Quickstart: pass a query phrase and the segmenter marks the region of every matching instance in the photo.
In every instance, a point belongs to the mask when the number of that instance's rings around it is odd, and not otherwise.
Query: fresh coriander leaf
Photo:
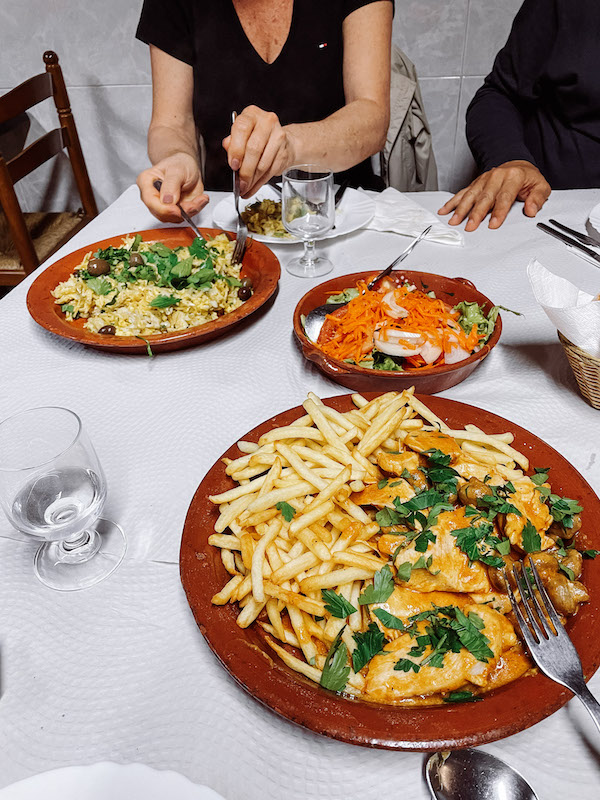
[[[296,512],[294,508],[291,505],[284,501],[276,503],[276,509],[280,511],[286,522],[291,522]]]
[[[190,256],[191,255],[196,258],[203,259],[205,258],[208,252],[208,248],[206,240],[197,236],[189,247]]]
[[[569,579],[569,580],[574,581],[575,579],[575,574],[573,570],[569,567],[563,564],[559,564],[559,570],[563,572]]]
[[[443,453],[444,452],[436,448],[432,448],[427,450],[422,453],[427,456],[430,463],[439,467],[447,467],[450,463],[451,459],[451,455]]]
[[[467,618],[459,608],[455,608],[455,620],[450,621],[451,627],[455,630],[462,645],[466,649],[479,661],[486,662],[494,656],[493,652],[488,646],[489,640],[479,629],[479,623],[474,622],[475,618],[481,622],[481,618],[472,612]]]
[[[172,296],[163,295],[159,295],[150,302],[150,307],[162,309],[177,305],[181,300]]]
[[[159,242],[155,242],[150,246],[150,250],[158,255],[163,258],[168,258],[172,251],[170,248],[163,243]]]
[[[600,551],[599,551],[595,549],[589,549],[582,551],[583,558],[584,557],[588,559],[595,559],[598,554],[600,554]]]
[[[411,479],[412,477],[411,473],[405,468],[404,468],[401,473],[400,477],[407,481]]]
[[[380,481],[379,481],[377,485],[377,488],[380,490],[384,488],[388,485],[388,479],[384,479]]]
[[[524,552],[529,553],[538,552],[541,548],[541,539],[540,535],[528,518],[522,532],[522,541]]]
[[[241,287],[242,283],[243,282],[239,279],[235,277],[231,276],[223,276],[224,280],[228,283],[229,286],[234,287]]]
[[[430,530],[424,530],[417,536],[414,542],[414,547],[417,552],[424,553],[427,551],[430,542],[435,543],[437,536]],[[426,568],[425,567],[424,563],[422,568]],[[416,566],[414,564],[414,569]]]
[[[532,482],[537,486],[540,486],[548,481],[549,468],[535,468],[534,470],[535,474],[531,478]]]
[[[412,563],[407,561],[408,562],[404,562],[397,567],[397,578],[402,581],[409,582],[412,570]]]
[[[377,608],[373,610],[373,612],[385,627],[395,630],[405,631],[406,627],[401,619],[393,615],[389,612],[382,608]]]
[[[191,275],[193,263],[193,259],[190,257],[176,262],[171,269],[171,274],[176,277],[181,278],[185,278]]]
[[[390,483],[390,488],[393,488],[397,486],[402,484],[403,482],[402,480],[398,480]]]
[[[389,508],[384,508],[377,512],[375,517],[376,521],[381,528],[386,527],[390,527],[398,521],[395,514]]]
[[[502,555],[509,555],[511,547],[511,543],[509,539],[500,540],[496,546],[496,550]]]
[[[343,691],[346,685],[350,671],[350,667],[348,664],[348,650],[346,644],[340,640],[344,627],[336,637],[328,652],[322,673],[320,683],[321,686],[332,691],[337,692]]]
[[[74,308],[72,304],[62,304],[61,307],[61,311],[65,313],[69,312],[72,316],[74,313]]]
[[[375,573],[373,586],[367,587],[359,597],[359,604],[362,605],[385,602],[393,592],[394,586],[394,582],[390,568],[387,563],[382,569]]]
[[[471,692],[467,690],[462,691],[457,691],[451,692],[444,698],[444,702],[451,703],[473,702],[477,702],[483,700],[483,698],[475,695]]]
[[[134,240],[130,247],[131,252],[135,252],[139,249],[139,245],[140,245],[142,241],[142,237],[141,234],[137,233],[134,238]]]
[[[554,520],[562,524],[565,529],[573,528],[573,515],[582,511],[583,509],[576,500],[551,494],[549,498],[550,511]]]
[[[357,632],[352,635],[357,646],[352,655],[353,672],[357,673],[376,655],[382,652],[386,641],[385,635],[373,621],[365,632]]]
[[[425,559],[424,556],[420,556],[417,561],[413,564],[413,570],[416,569],[425,569],[427,568],[427,564]]]
[[[110,282],[102,278],[96,277],[92,277],[86,280],[87,286],[98,295],[104,296],[114,290],[114,288]]]
[[[323,589],[321,590],[323,602],[325,600],[325,609],[334,617],[342,619],[347,617],[351,614],[355,613],[358,610],[345,598],[331,589]]]
[[[412,670],[417,674],[421,668],[419,664],[409,659],[405,658],[399,660],[394,666],[394,670],[405,672],[408,672]]]

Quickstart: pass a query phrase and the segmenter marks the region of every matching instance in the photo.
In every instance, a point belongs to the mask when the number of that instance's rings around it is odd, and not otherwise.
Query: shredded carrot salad
[[[486,335],[478,333],[477,325],[473,325],[468,336],[459,324],[460,312],[453,309],[442,300],[431,297],[420,290],[405,286],[397,286],[394,291],[394,303],[407,311],[406,316],[398,319],[392,316],[383,300],[384,293],[367,289],[366,282],[361,281],[356,285],[360,294],[345,306],[327,317],[317,342],[325,354],[340,360],[351,360],[358,364],[362,361],[369,359],[374,348],[374,334],[385,341],[392,335],[395,342],[399,339],[398,332],[421,334],[431,345],[441,348],[441,354],[435,363],[444,363],[444,355],[457,346],[470,353]],[[404,357],[413,366],[427,366],[420,355]]]

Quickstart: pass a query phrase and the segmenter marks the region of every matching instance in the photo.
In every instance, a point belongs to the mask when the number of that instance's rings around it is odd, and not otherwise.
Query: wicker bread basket
[[[600,359],[593,356],[572,343],[562,335],[559,330],[558,335],[559,340],[563,346],[581,392],[585,399],[595,408],[600,409]]]

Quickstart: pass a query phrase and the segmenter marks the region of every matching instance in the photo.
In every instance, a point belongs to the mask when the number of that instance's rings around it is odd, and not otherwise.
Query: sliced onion
[[[421,356],[427,364],[432,364],[438,359],[442,352],[442,347],[438,345],[433,344],[429,341],[426,341],[423,345],[420,350],[420,354]]]
[[[375,346],[379,351],[393,356],[404,357],[417,355],[424,343],[423,336],[418,333],[388,329],[385,332],[385,339],[380,331],[376,331],[374,335],[374,342]]]
[[[471,353],[465,350],[457,345],[452,346],[449,352],[445,353],[445,364],[452,364],[457,363],[470,357]]]
[[[382,304],[386,313],[393,318],[396,319],[404,318],[408,316],[408,311],[402,306],[397,303],[395,299],[395,291],[393,290],[387,293],[382,299]]]

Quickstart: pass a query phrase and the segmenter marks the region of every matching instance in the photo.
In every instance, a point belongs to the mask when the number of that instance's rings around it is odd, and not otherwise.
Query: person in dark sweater
[[[384,145],[389,120],[390,50],[393,3],[388,0],[251,0],[170,0],[145,0],[136,36],[150,45],[153,82],[153,108],[147,146],[153,166],[138,176],[141,197],[153,214],[163,221],[180,221],[177,201],[190,214],[196,213],[209,201],[205,190],[231,190],[231,169],[239,169],[241,194],[246,197],[294,163],[315,163],[341,174],[348,170],[351,185],[369,186],[369,179],[375,179],[369,157]],[[204,176],[201,172],[196,133],[201,133],[206,152]],[[153,185],[157,178],[163,182],[160,194]],[[232,126],[232,110],[239,114]]]
[[[448,224],[457,226],[468,216],[465,231],[474,231],[489,213],[489,228],[499,228],[516,199],[524,202],[523,211],[529,218],[536,215],[554,189],[600,187],[600,0],[525,0],[515,18],[507,43],[497,56],[493,68],[468,108],[466,129],[468,142],[481,174],[467,187],[461,190],[439,210],[440,215],[454,212]]]

